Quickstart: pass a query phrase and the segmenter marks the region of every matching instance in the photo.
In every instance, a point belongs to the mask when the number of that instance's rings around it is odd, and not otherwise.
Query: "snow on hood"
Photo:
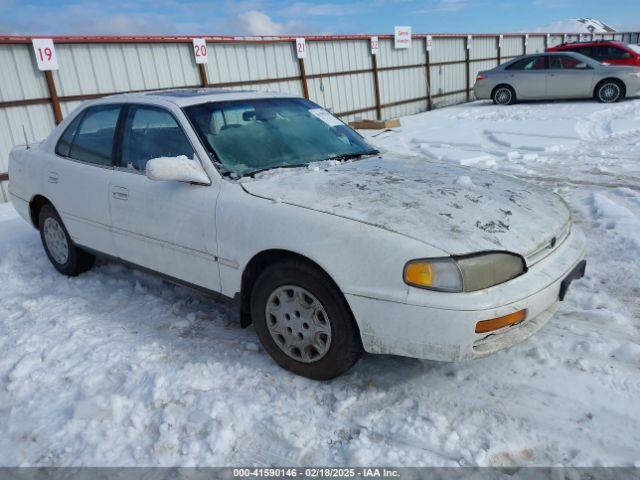
[[[451,254],[461,254],[491,250],[503,250],[518,253],[524,256],[536,251],[560,232],[570,219],[570,212],[560,197],[548,191],[516,179],[490,172],[415,158],[390,158],[375,157],[324,168],[318,172],[313,169],[297,169],[258,177],[242,183],[243,188],[250,194],[363,222],[419,240]]]

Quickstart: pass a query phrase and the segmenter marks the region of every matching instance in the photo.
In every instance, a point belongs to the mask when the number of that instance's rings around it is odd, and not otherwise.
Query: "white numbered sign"
[[[197,64],[207,64],[207,48],[205,39],[199,38],[193,38],[193,44],[195,60]]]
[[[411,26],[396,26],[394,32],[394,45],[396,49],[407,49],[411,47],[412,36],[411,35]]]
[[[371,50],[371,54],[373,55],[377,55],[379,47],[378,37],[376,36],[372,36],[370,40]]]
[[[430,52],[432,50],[433,44],[433,39],[431,35],[427,35],[426,38],[426,50]]]
[[[305,39],[303,38],[296,38],[296,54],[298,59],[304,59],[306,56],[306,50]]]
[[[468,35],[467,38],[467,46],[466,44],[467,49],[471,49],[472,37],[472,35]]]
[[[498,46],[500,48],[502,48],[503,47],[504,35],[499,35]]]
[[[524,39],[524,45],[525,47],[528,46],[529,40],[529,35],[527,34],[525,34]]]
[[[52,38],[50,39],[32,39],[32,42],[37,63],[39,70],[43,71],[54,70],[58,70],[58,63]]]

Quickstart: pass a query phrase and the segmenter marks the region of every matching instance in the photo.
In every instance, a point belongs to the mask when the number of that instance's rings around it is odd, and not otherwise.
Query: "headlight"
[[[636,78],[640,79],[640,72],[630,72],[629,75]]]
[[[411,286],[439,291],[456,292],[471,292],[501,284],[526,272],[526,266],[524,260],[521,256],[515,254],[500,252],[491,252],[455,257],[412,260],[405,265],[404,272],[404,282]]]

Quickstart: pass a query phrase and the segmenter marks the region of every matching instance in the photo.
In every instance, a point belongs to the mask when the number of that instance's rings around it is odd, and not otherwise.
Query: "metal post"
[[[522,39],[523,55],[526,55],[527,53],[527,38],[525,34],[524,36],[523,34]]]
[[[500,35],[496,36],[497,54],[497,61],[498,67],[501,63],[501,52],[502,48],[500,40]]]
[[[46,81],[48,88],[49,93],[50,101],[52,105],[54,116],[54,120],[56,125],[62,122],[63,118],[55,84],[52,73],[52,72],[48,70],[44,72]]]
[[[202,87],[208,87],[209,84],[206,69],[206,65],[201,63],[199,64],[198,65],[200,78],[201,80]]]
[[[380,120],[382,119],[382,112],[380,96],[380,90],[378,70],[377,59],[377,55],[372,54],[372,64],[374,84],[375,106],[377,119]]]
[[[471,87],[470,84],[470,56],[469,39],[467,35],[464,42],[465,52],[465,56],[466,88],[466,99],[468,103],[471,99],[470,94]]]
[[[431,86],[430,59],[430,52],[427,48],[427,44],[428,40],[425,36],[425,41],[426,63],[426,72],[427,90],[428,88],[427,95],[427,109],[429,112],[432,108]]]
[[[300,78],[302,86],[303,94],[304,98],[309,99],[309,97],[307,81],[305,69],[304,60],[303,58],[298,58],[300,73]]]

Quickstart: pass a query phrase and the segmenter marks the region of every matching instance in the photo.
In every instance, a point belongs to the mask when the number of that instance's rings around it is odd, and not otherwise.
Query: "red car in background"
[[[640,66],[640,46],[616,41],[594,41],[590,42],[584,42],[566,43],[545,49],[548,52],[554,52],[569,51],[579,53],[592,58],[600,62],[615,65],[619,65]]]

